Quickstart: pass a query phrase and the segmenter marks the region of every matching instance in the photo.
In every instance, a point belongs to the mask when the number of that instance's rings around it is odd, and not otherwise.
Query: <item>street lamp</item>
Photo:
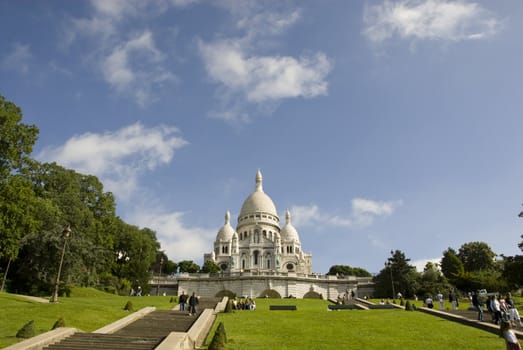
[[[160,261],[160,265],[158,278],[157,291],[157,296],[159,296],[160,281],[161,273],[163,262],[163,256]]]
[[[395,295],[395,290],[393,278],[392,268],[392,264],[389,260],[388,262],[384,264],[389,268],[390,272],[391,283],[392,289],[392,294],[393,292],[392,298],[394,301]]]
[[[59,285],[61,272],[66,245],[67,239],[69,236],[71,232],[70,226],[67,226],[63,231],[64,238],[64,242],[63,246],[57,275],[55,285],[54,291],[50,299],[50,302],[57,302],[58,300]]]

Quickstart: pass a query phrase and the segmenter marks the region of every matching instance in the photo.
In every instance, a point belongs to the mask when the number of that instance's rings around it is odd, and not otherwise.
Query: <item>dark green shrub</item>
[[[170,303],[177,303],[177,298],[173,296],[173,297],[170,298]]]
[[[19,338],[30,338],[34,336],[35,336],[34,321],[33,319],[26,324],[16,333],[16,337]]]
[[[402,297],[400,300],[400,306],[404,306],[404,300]]]
[[[408,299],[405,304],[405,310],[408,311],[414,311],[413,304],[412,305]]]
[[[229,313],[232,312],[232,300],[228,300],[224,310],[225,313]]]
[[[65,327],[65,322],[63,318],[61,316],[54,324],[52,328],[52,330],[57,329],[55,328]]]
[[[222,322],[220,322],[216,330],[212,340],[208,348],[208,350],[221,350],[225,349],[225,345],[227,342],[226,334],[224,326]]]
[[[133,311],[134,310],[133,305],[131,301],[129,301],[125,304],[124,309],[124,310],[131,311]]]

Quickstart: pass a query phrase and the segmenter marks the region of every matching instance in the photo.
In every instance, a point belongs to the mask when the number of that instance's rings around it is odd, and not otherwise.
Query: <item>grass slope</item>
[[[65,320],[66,327],[74,327],[87,332],[95,330],[128,315],[128,311],[122,310],[128,300],[132,301],[135,311],[147,306],[154,306],[160,309],[171,309],[174,305],[169,302],[170,296],[123,297],[101,292],[97,290],[88,288],[74,288],[70,297],[60,297],[58,303],[41,303],[28,300],[22,297],[0,292],[0,349],[21,340],[15,337],[17,331],[25,324],[31,320],[35,321],[36,335],[49,331],[60,316]]]
[[[403,310],[355,310],[327,311],[328,302],[317,300],[279,300],[263,299],[257,301],[257,311],[240,311],[219,315],[216,324],[223,321],[228,339],[227,349],[330,349],[386,349],[390,350],[421,349],[437,350],[442,349],[500,349],[504,347],[504,341],[496,335],[470,327],[461,325],[419,312],[407,312]],[[286,304],[297,305],[298,311],[269,311],[269,305]]]

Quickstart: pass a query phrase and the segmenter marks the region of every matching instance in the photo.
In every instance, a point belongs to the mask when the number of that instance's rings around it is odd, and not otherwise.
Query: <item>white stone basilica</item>
[[[304,274],[312,274],[312,254],[303,252],[298,232],[292,224],[290,211],[286,211],[286,224],[280,229],[280,220],[275,205],[271,199],[263,190],[261,173],[258,169],[256,176],[256,183],[254,192],[247,197],[243,204],[237,220],[236,230],[230,225],[230,214],[227,210],[225,217],[225,222],[218,232],[214,244],[214,250],[209,254],[204,254],[204,261],[211,260],[217,264],[223,272],[235,273],[240,272],[286,272]]]

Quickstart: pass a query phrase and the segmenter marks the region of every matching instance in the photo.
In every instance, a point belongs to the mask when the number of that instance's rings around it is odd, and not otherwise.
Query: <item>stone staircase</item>
[[[201,300],[197,308],[197,314],[190,317],[186,311],[164,310],[157,310],[152,312],[111,334],[93,333],[84,333],[78,332],[64,339],[57,343],[49,345],[43,349],[54,350],[87,350],[100,349],[145,350],[153,350],[172,332],[187,332],[205,308],[214,308],[217,302],[214,300]]]

